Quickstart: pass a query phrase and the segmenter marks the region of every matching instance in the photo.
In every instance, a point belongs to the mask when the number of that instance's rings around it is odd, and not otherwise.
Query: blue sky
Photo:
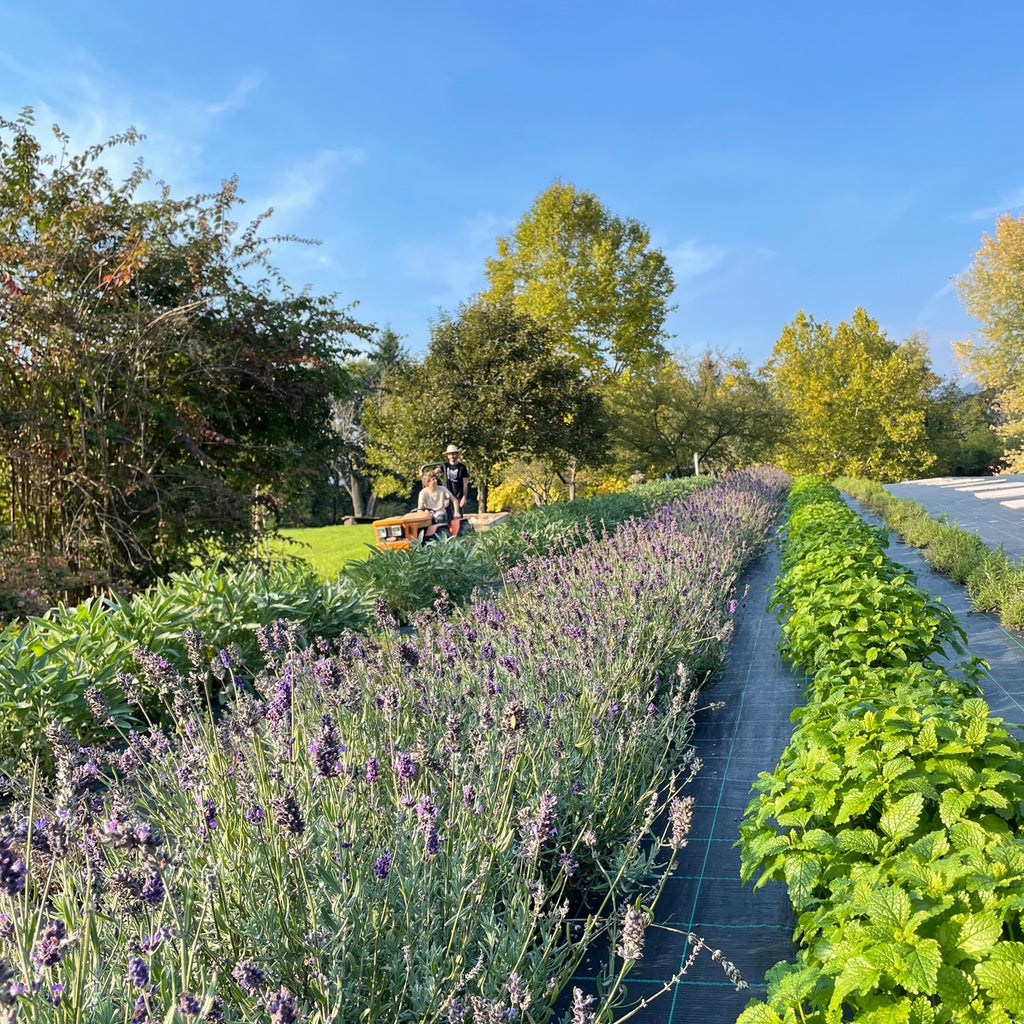
[[[395,327],[415,353],[425,349],[431,321],[484,287],[484,259],[555,178],[595,193],[614,214],[642,220],[675,268],[677,309],[668,321],[675,349],[695,354],[710,346],[763,363],[784,326],[800,309],[835,324],[863,305],[896,341],[923,330],[939,373],[954,372],[949,343],[973,330],[952,287],[1000,212],[1024,210],[1024,61],[1020,56],[1024,3],[764,3],[614,2],[336,2],[248,3],[184,0],[170,5],[0,0],[0,114],[11,117],[30,104],[42,134],[54,120],[71,134],[75,150],[135,125],[148,139],[112,169],[125,172],[136,155],[178,195],[211,189],[235,173],[249,213],[274,205],[273,230],[323,240],[320,247],[280,246],[274,260],[291,284],[339,294],[364,321]]]

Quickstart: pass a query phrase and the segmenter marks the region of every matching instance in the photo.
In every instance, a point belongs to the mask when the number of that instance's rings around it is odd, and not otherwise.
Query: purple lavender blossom
[[[385,850],[383,854],[374,862],[373,869],[373,873],[376,878],[380,880],[386,879],[390,871],[393,858],[393,853],[389,850]]]
[[[589,994],[585,995],[581,989],[577,987],[573,991],[573,998],[571,1024],[593,1024],[595,1013],[592,1009],[596,1002],[595,996]]]
[[[400,662],[409,668],[417,668],[420,662],[420,653],[418,647],[413,643],[406,641],[402,641],[397,648],[397,652]]]
[[[210,798],[205,798],[200,801],[197,797],[197,803],[200,807],[202,818],[198,831],[200,839],[205,841],[209,833],[217,829],[217,811],[215,803]]]
[[[314,773],[317,777],[326,779],[336,777],[342,773],[341,754],[346,750],[345,746],[340,740],[334,720],[330,715],[324,714],[321,719],[320,729],[309,749],[313,762]]]
[[[239,960],[232,972],[232,976],[240,988],[250,995],[254,994],[266,984],[266,974],[260,967],[251,961]]]
[[[170,927],[166,926],[162,926],[151,935],[144,935],[141,941],[141,948],[146,952],[152,952],[159,948],[164,941],[173,937],[173,933]]]
[[[305,831],[305,822],[297,801],[292,793],[288,792],[285,796],[276,798],[272,801],[272,813],[275,824],[289,837],[297,837]]]
[[[286,664],[275,687],[274,693],[267,707],[266,716],[268,722],[280,732],[286,731],[290,725],[291,717],[293,681],[291,666]]]
[[[523,855],[531,859],[537,856],[542,846],[557,834],[555,823],[555,808],[558,800],[552,792],[545,792],[540,798],[537,810],[532,814],[526,810],[520,815],[521,826],[520,831],[524,841],[522,849]]]
[[[202,635],[194,627],[188,626],[183,631],[182,636],[186,649],[187,656],[189,661],[194,667],[198,667],[201,663],[203,659],[203,650],[204,644]]]
[[[148,684],[161,693],[176,692],[183,682],[181,675],[173,665],[164,658],[159,655],[141,648],[133,649],[133,655],[141,667],[143,676]]]
[[[24,862],[17,854],[14,848],[13,841],[9,839],[2,839],[0,843],[0,890],[10,896],[16,896],[24,889],[26,876],[26,867]]]
[[[157,872],[153,872],[148,875],[143,885],[141,892],[143,901],[150,907],[156,907],[162,904],[166,891],[161,875]]]
[[[579,866],[579,862],[569,853],[563,850],[559,858],[559,864],[567,877],[572,877]]]
[[[436,856],[439,851],[440,845],[439,833],[435,827],[430,830],[427,837],[426,850],[426,856],[431,857]]]
[[[192,993],[181,993],[178,1000],[178,1011],[184,1015],[190,1017],[197,1017],[201,1009],[201,1003],[197,996]]]
[[[416,762],[411,754],[399,751],[394,763],[394,768],[399,780],[405,781],[413,778],[417,774],[418,768]]]
[[[268,999],[266,1006],[272,1024],[299,1024],[299,1016],[297,1003],[287,987],[283,987]]]
[[[335,691],[340,688],[344,680],[344,675],[340,666],[333,660],[326,658],[320,658],[313,664],[313,673],[314,679],[320,688],[330,691]]]
[[[133,1007],[132,1024],[157,1024],[156,1020],[151,1014],[151,1000],[149,992],[142,992],[136,999]]]
[[[144,989],[149,985],[150,977],[149,967],[141,957],[134,957],[129,960],[127,974],[129,983],[134,987],[140,989]]]
[[[372,756],[366,759],[365,780],[368,785],[373,786],[379,777],[379,763],[377,758]]]
[[[66,927],[63,920],[54,920],[47,923],[43,929],[38,940],[33,946],[30,954],[33,963],[38,971],[56,966],[62,959],[66,950]]]

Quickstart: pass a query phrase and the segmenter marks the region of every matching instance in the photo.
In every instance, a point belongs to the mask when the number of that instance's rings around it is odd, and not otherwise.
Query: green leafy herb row
[[[1021,745],[989,711],[977,685],[984,665],[970,658],[952,670],[944,662],[954,653],[963,654],[963,634],[949,611],[916,588],[912,575],[884,555],[886,537],[847,508],[834,488],[815,478],[802,478],[792,488],[784,563],[773,600],[784,622],[782,648],[789,659],[812,675],[806,706],[795,712],[796,730],[774,773],[761,775],[740,830],[743,878],[784,881],[797,916],[798,959],[769,971],[767,1000],[748,1004],[737,1024],[1010,1024],[1024,1015],[1024,942],[1020,921],[1024,898],[1024,782]]]

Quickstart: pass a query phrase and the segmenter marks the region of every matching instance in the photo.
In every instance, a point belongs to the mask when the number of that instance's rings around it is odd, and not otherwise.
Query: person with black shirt
[[[455,444],[450,444],[445,451],[445,462],[442,467],[444,472],[444,485],[455,497],[458,515],[461,515],[468,496],[468,468],[459,460],[460,450]]]

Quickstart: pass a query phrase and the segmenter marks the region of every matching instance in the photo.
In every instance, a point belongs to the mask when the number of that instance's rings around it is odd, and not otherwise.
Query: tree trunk
[[[365,518],[373,515],[377,497],[373,492],[371,484],[361,475],[352,471],[347,477],[346,487],[351,498],[353,509],[353,515],[357,518]]]

